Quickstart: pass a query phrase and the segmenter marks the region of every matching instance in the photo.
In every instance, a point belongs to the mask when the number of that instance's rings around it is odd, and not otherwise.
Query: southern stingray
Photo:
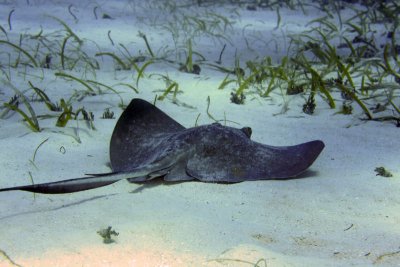
[[[76,192],[108,185],[123,179],[127,179],[131,182],[143,182],[160,176],[166,181],[181,181],[198,180],[203,182],[232,183],[255,180],[272,179],[284,179],[293,178],[304,172],[316,159],[324,147],[324,142],[317,140],[297,145],[277,147],[259,143],[251,140],[251,129],[247,127],[239,129],[226,126],[216,123],[190,128],[184,127],[153,105],[141,99],[133,99],[118,120],[113,132],[110,143],[110,157],[112,172],[103,174],[92,174],[86,177],[47,183],[21,186],[0,189],[0,191],[22,190],[26,191],[51,194]]]

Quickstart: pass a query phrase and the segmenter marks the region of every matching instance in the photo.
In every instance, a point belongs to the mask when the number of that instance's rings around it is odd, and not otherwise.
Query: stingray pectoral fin
[[[317,140],[293,146],[280,147],[270,146],[251,141],[234,148],[228,146],[215,148],[209,148],[197,154],[188,161],[187,170],[188,174],[204,182],[236,182],[267,179],[284,179],[293,178],[304,172],[313,163],[324,148],[324,142]]]
[[[153,158],[160,150],[159,145],[162,139],[160,136],[165,136],[171,133],[178,132],[186,129],[177,122],[155,106],[141,99],[133,99],[118,120],[113,132],[110,143],[110,160],[113,171],[127,171],[134,166],[143,166],[151,163]]]
[[[111,173],[97,174],[93,176],[65,180],[54,182],[38,184],[13,187],[0,189],[0,192],[7,191],[12,191],[19,190],[45,194],[57,194],[70,193],[82,191],[92,189],[109,185],[121,180],[144,174],[142,172],[134,171],[136,172],[116,173]]]
[[[325,146],[323,142],[319,140],[315,140],[310,142],[304,143],[298,145],[285,147],[278,149],[275,160],[273,162],[275,166],[271,170],[271,177],[275,179],[281,179],[294,178],[298,176],[308,169],[314,162],[322,151]]]

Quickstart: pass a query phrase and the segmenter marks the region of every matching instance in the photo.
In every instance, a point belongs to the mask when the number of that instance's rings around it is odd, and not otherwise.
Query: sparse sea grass
[[[222,32],[226,32],[228,28],[234,29],[233,28],[234,21],[229,20],[229,18],[218,13],[214,12],[207,12],[206,15],[211,17],[211,18],[215,25],[218,26],[220,25],[220,21],[224,22],[223,23],[223,27],[220,29]],[[216,18],[215,20],[213,19],[214,17]]]
[[[140,78],[144,77],[144,72],[146,68],[150,65],[154,63],[152,60],[150,60],[148,61],[141,66],[137,71],[136,86],[137,87],[139,86],[139,82]]]
[[[193,57],[192,42],[190,38],[187,43],[188,43],[188,52],[186,61],[185,65],[187,72],[192,73],[193,71]]]
[[[173,91],[173,99],[175,99],[177,94],[179,90],[179,84],[176,82],[172,82],[164,91],[162,95],[157,98],[158,100],[162,101],[169,93]]]
[[[112,92],[117,95],[120,99],[120,105],[122,106],[124,105],[123,100],[123,99],[120,94],[119,92],[118,92],[113,88],[112,87],[100,82],[92,80],[86,80],[87,83],[89,83],[99,86],[101,86]]]
[[[70,119],[72,119],[72,116],[76,114],[72,111],[72,106],[66,103],[64,99],[61,99],[60,102],[60,107],[61,107],[63,111],[59,116],[57,120],[56,125],[58,127],[65,127]]]
[[[364,103],[357,95],[357,94],[347,88],[347,87],[340,83],[337,83],[336,85],[342,92],[351,97],[352,100],[356,101],[356,102],[362,109],[366,115],[367,115],[368,119],[372,119],[373,117],[371,113]]]
[[[9,263],[11,265],[9,266],[21,267],[23,266],[18,264],[13,260],[12,260],[10,256],[4,251],[0,249],[0,254],[4,260],[5,261]]]
[[[13,85],[13,84],[9,83],[8,84],[15,92],[17,96],[18,94],[18,99],[22,101],[30,115],[30,117],[28,114],[18,107],[18,105],[10,102],[2,104],[5,106],[5,107],[18,113],[23,117],[23,119],[27,124],[30,129],[34,132],[40,132],[41,130],[36,114],[34,110],[26,96],[17,88]]]
[[[112,45],[113,46],[114,46],[114,42],[112,38],[111,37],[111,30],[109,30],[107,34],[108,37]]]
[[[10,32],[12,29],[11,19],[12,15],[15,11],[15,9],[13,9],[9,12],[8,19],[8,23]]]
[[[210,108],[211,101],[210,96],[207,96],[207,105],[206,112],[208,117],[215,122],[218,122],[218,120],[214,118],[211,114],[209,110]]]
[[[131,89],[136,93],[138,94],[139,93],[138,89],[131,85],[127,83],[119,83],[114,86],[121,85],[122,85]]]
[[[228,85],[232,83],[236,82],[236,79],[229,79],[230,74],[228,73],[225,77],[223,81],[220,84],[218,88],[218,89],[222,90],[223,89]]]
[[[70,15],[74,18],[75,22],[79,21],[78,20],[78,19],[74,13],[73,14],[72,8],[74,7],[73,4],[70,4],[68,7],[68,11]]]
[[[65,70],[65,50],[67,42],[67,41],[73,36],[69,35],[67,36],[63,39],[63,41],[61,47],[60,58],[62,69]]]
[[[281,16],[279,7],[276,8],[277,18],[277,23],[274,29],[275,30],[279,29],[279,28],[281,24]]]
[[[123,49],[122,53],[125,57],[126,58],[133,58],[133,57],[126,46],[124,44],[120,43],[118,45]]]
[[[398,114],[400,117],[400,108],[394,104],[394,102],[390,99],[389,98],[389,102]]]
[[[3,34],[7,37],[8,37],[7,34],[6,30],[0,25],[0,31],[4,33]]]
[[[91,93],[95,93],[95,91],[87,82],[83,81],[83,80],[71,75],[65,73],[59,72],[55,73],[56,78],[57,77],[61,77],[69,79],[74,80],[81,84],[85,87],[86,87],[89,92]]]
[[[55,20],[61,24],[70,36],[72,36],[79,45],[83,44],[83,40],[80,39],[71,29],[64,21],[54,16],[49,15],[49,17]]]
[[[293,62],[304,69],[307,73],[311,74],[311,77],[307,79],[309,79],[309,83],[312,91],[317,92],[315,91],[319,91],[324,95],[325,95],[329,104],[330,108],[335,108],[335,102],[332,96],[326,87],[322,77],[318,72],[318,71],[313,68],[310,63],[306,61],[307,60],[302,61],[298,59],[292,59]]]
[[[34,132],[40,132],[40,128],[38,124],[36,124],[37,122],[36,118],[34,116],[30,117],[22,110],[17,106],[16,105],[12,105],[8,103],[4,103],[4,106],[9,109],[15,111],[20,114],[23,118],[25,122],[27,122],[28,125],[30,129]],[[30,111],[31,111],[29,108],[27,109]],[[24,102],[25,104],[25,101]]]
[[[33,176],[31,172],[32,171],[28,171],[29,179],[32,185],[34,184],[34,181]],[[36,197],[36,193],[35,192],[31,193],[33,194],[33,198],[35,201]],[[34,166],[36,167],[35,164]],[[20,265],[15,265],[18,266]]]
[[[142,38],[144,39],[142,40],[144,40],[148,51],[151,56],[152,57],[154,58],[155,56],[151,48],[147,38],[145,34],[139,31],[138,36]]]
[[[381,64],[382,69],[391,75],[393,75],[395,78],[396,79],[400,81],[400,74],[396,71],[393,68],[390,62],[389,57],[390,46],[387,44],[384,49],[384,64],[385,65]]]
[[[321,17],[312,20],[308,22],[305,26],[307,27],[311,25],[311,24],[318,23],[320,24],[320,27],[325,26],[326,26],[326,28],[330,29],[330,32],[337,32],[338,30],[337,26],[329,20],[332,17],[328,15],[325,16]]]
[[[98,52],[100,53],[96,53],[95,56],[109,56],[113,58],[121,67],[124,70],[129,70],[131,67],[123,62],[123,60],[119,57],[113,53],[109,52]]]
[[[100,7],[96,6],[93,8],[93,13],[96,20],[98,19],[97,13],[97,9]]]
[[[256,72],[254,73],[253,73],[246,78],[244,79],[238,79],[238,82],[240,82],[239,86],[235,92],[236,96],[243,94],[245,89],[249,88],[250,84],[252,84],[255,79],[255,77],[260,73]]]
[[[29,81],[28,82],[31,87],[42,101],[45,102],[45,103],[47,107],[50,111],[60,111],[59,106],[58,106],[52,102],[44,91],[39,88],[35,86]]]
[[[85,111],[87,110],[83,107],[81,108],[79,108],[76,112],[72,113],[74,114],[74,120],[78,120],[79,113],[80,114],[82,114],[83,120],[87,123],[87,127],[92,130],[96,130],[95,126],[94,125],[94,114],[91,112]]]
[[[31,160],[29,160],[33,166],[37,169],[38,169],[35,163],[36,155],[40,147],[50,139],[48,138],[47,138],[39,144],[34,151],[33,155]],[[33,180],[31,176],[32,182],[33,185]]]
[[[8,45],[12,47],[20,52],[22,52],[25,56],[29,58],[30,62],[32,63],[34,67],[38,67],[38,65],[36,61],[33,56],[32,56],[25,50],[19,46],[12,43],[8,41],[4,40],[0,40],[0,44],[4,44]]]

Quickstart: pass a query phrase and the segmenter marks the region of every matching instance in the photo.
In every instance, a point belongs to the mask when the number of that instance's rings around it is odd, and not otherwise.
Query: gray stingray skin
[[[179,181],[198,180],[204,182],[218,182],[231,183],[255,180],[294,178],[305,171],[315,160],[323,149],[325,144],[321,141],[317,140],[292,146],[275,147],[255,142],[250,139],[251,129],[247,127],[240,129],[229,127],[216,123],[186,129],[181,125],[153,105],[141,99],[133,99],[129,105],[119,118],[112,135],[110,143],[110,159],[113,172],[104,174],[95,174],[91,176],[50,183],[31,185],[0,189],[0,191],[20,190],[51,194],[76,192],[107,185],[126,178],[131,182],[143,182],[160,176],[166,181]]]

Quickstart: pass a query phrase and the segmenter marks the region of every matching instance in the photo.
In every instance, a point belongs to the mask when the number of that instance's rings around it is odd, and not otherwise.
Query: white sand
[[[125,181],[90,191],[61,195],[35,195],[25,192],[4,192],[0,194],[0,251],[0,266],[14,266],[4,253],[15,263],[24,266],[250,266],[258,262],[258,266],[400,266],[400,149],[399,129],[391,123],[363,122],[358,119],[363,116],[358,108],[351,116],[338,115],[318,96],[316,113],[312,116],[303,114],[301,110],[304,100],[301,96],[285,97],[290,103],[287,113],[273,116],[282,110],[283,98],[277,91],[264,100],[256,94],[248,96],[244,106],[229,103],[230,88],[216,90],[226,75],[203,66],[200,76],[178,72],[176,65],[162,63],[151,66],[146,72],[166,75],[178,82],[183,93],[178,95],[179,100],[195,108],[174,105],[169,99],[156,105],[186,127],[193,127],[199,113],[199,125],[212,122],[206,112],[207,96],[211,97],[210,113],[215,117],[240,123],[235,127],[252,126],[254,140],[271,145],[291,145],[316,139],[324,140],[326,147],[303,180],[245,182],[231,185],[190,182],[169,185],[158,181],[144,185],[131,184]],[[118,106],[120,98],[112,92],[104,95],[86,97],[82,102],[73,101],[74,110],[83,107],[95,114],[95,131],[89,130],[83,122],[70,121],[66,128],[55,127],[56,118],[39,120],[43,131],[33,134],[22,122],[18,113],[0,120],[0,188],[30,183],[29,171],[36,183],[80,177],[87,173],[108,172],[108,152],[109,140],[116,121],[99,119],[105,108],[110,107],[117,118],[122,111]],[[83,39],[91,57],[98,51],[92,41],[96,42],[101,51],[118,51],[112,46],[106,34],[110,30],[115,44],[124,43],[135,56],[138,50],[147,51],[143,41],[137,34],[139,30],[146,34],[155,53],[166,45],[173,49],[170,33],[160,27],[173,19],[154,7],[129,1],[102,1],[97,13],[106,12],[115,20],[95,20],[92,13],[94,4],[79,4],[74,1],[43,1],[34,1],[28,6],[25,1],[0,1],[1,25],[8,31],[7,16],[11,9],[15,9],[12,19],[12,31],[7,32],[10,40],[17,43],[20,33],[37,34],[42,26],[45,34],[64,29],[59,23],[43,14],[50,14],[62,19]],[[279,30],[272,30],[276,25],[276,12],[263,10],[254,12],[238,9],[240,16],[234,15],[230,8],[208,9],[236,20],[235,26],[226,33],[235,41],[235,47],[229,43],[223,57],[224,66],[233,66],[236,48],[243,63],[258,54],[280,59],[286,48],[281,35],[303,30],[306,22],[324,14],[316,12],[306,19],[302,13],[281,9],[282,23]],[[28,81],[45,90],[53,101],[70,97],[74,89],[84,90],[80,84],[54,77],[55,70],[35,70],[10,69],[12,83],[22,91],[29,88]],[[111,86],[123,82],[133,85],[137,77],[129,71],[113,71],[114,63],[105,57],[95,77],[89,72],[83,78],[96,80]],[[152,101],[166,85],[154,75],[139,82],[139,95],[123,86],[115,86],[127,105],[131,98],[138,97]],[[211,61],[217,60],[224,41],[218,39],[196,38],[193,47]],[[103,244],[97,231],[111,225],[119,234],[113,244]],[[1,103],[10,99],[14,92],[3,82],[0,89]],[[373,169],[382,165],[393,173],[393,178],[377,177]],[[50,114],[44,104],[37,102],[32,105],[38,114]],[[72,2],[79,21],[75,23],[66,8]],[[241,32],[246,24],[246,35],[254,50],[247,48]],[[266,41],[274,39],[280,42],[278,51],[272,42],[268,48],[259,39]],[[38,145],[49,138],[38,150],[33,165],[31,160]],[[78,132],[81,144],[68,135]],[[67,73],[81,77],[83,72],[75,70]],[[195,10],[177,9],[189,14]],[[59,32],[61,41],[66,32]]]

